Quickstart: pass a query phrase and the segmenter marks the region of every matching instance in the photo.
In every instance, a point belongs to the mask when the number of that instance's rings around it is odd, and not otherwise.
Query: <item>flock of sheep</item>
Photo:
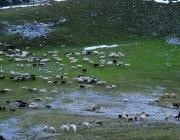
[[[103,68],[104,67],[113,65],[117,67],[121,66],[130,67],[130,64],[124,64],[121,60],[125,58],[124,54],[120,52],[110,52],[108,56],[105,52],[93,51],[88,51],[84,50],[80,53],[81,52],[69,53],[65,53],[63,57],[58,56],[58,51],[49,51],[45,54],[40,57],[34,53],[26,51],[23,51],[19,49],[8,49],[7,52],[0,51],[0,56],[4,54],[9,62],[14,61],[17,67],[34,67],[32,68],[47,66],[49,61],[54,61],[58,67],[59,66],[58,70],[60,74],[55,75],[54,79],[50,76],[46,76],[49,74],[53,74],[53,71],[49,70],[46,71],[46,75],[44,76],[41,75],[37,77],[37,75],[33,73],[23,73],[14,71],[10,71],[8,79],[18,82],[18,81],[31,80],[36,81],[36,79],[42,79],[48,85],[55,85],[60,82],[62,84],[72,84],[73,82],[78,83],[80,88],[92,88],[99,85],[104,85],[105,88],[110,89],[117,88],[117,85],[112,84],[105,80],[101,80],[97,77],[85,76],[89,69],[85,69],[83,65],[80,64],[81,61],[86,62],[93,67]],[[128,114],[124,112],[117,117],[128,122],[132,122],[138,120],[147,121],[150,114],[145,112],[140,113],[136,111],[133,116],[128,115]],[[22,101],[15,101],[15,105],[20,108],[27,108],[38,109],[39,107],[38,103],[33,102],[29,103]],[[69,65],[69,71],[80,69],[82,73],[72,78],[68,77],[68,72],[62,72],[67,68],[67,64],[63,63],[63,59],[68,59]],[[21,86],[21,89],[31,92],[47,93],[46,88],[41,88]],[[73,130],[75,133],[77,130],[77,125],[73,124],[65,124],[59,127],[61,131],[68,131]],[[85,109],[87,111],[93,111],[100,110],[100,106],[95,104],[90,105],[92,106],[86,106]],[[45,126],[42,130],[45,132],[55,133],[58,131],[52,126]],[[166,94],[160,94],[160,98],[169,98],[173,97],[176,98],[176,94],[170,94],[164,93]],[[168,114],[165,117],[165,121],[172,117],[179,120],[180,116],[180,113],[176,115]],[[0,81],[7,77],[2,73],[8,73],[6,70],[6,72],[2,69],[0,69]],[[98,63],[90,59],[89,55],[94,55],[100,59]],[[156,99],[149,99],[147,104],[156,104],[160,101]],[[47,97],[43,98],[35,98],[34,101],[47,100],[52,100],[52,97]],[[11,92],[12,89],[4,88],[0,90],[2,94],[6,93]],[[83,122],[83,127],[89,128],[92,124],[87,122]],[[97,125],[103,125],[102,121],[99,120],[94,122]],[[54,93],[58,93],[58,90],[54,89],[49,92]],[[179,107],[180,105],[179,103],[173,103],[173,106]],[[123,99],[124,104],[130,101],[127,99]],[[2,110],[6,110],[5,107],[0,107],[0,111]],[[10,111],[15,112],[15,108],[10,108]],[[51,108],[51,105],[46,105],[45,108]],[[3,58],[0,58],[0,62],[4,61]],[[7,104],[10,104],[10,101],[6,101]],[[80,61],[80,55],[82,59]]]
[[[72,130],[73,132],[77,132],[77,130],[78,126],[75,124],[65,124],[61,125],[59,129],[61,130],[59,131],[66,132]],[[82,125],[86,128],[88,128],[94,124],[97,125],[102,125],[103,127],[103,122],[101,120],[97,120],[92,124],[88,122],[82,122],[82,124],[80,125]],[[43,131],[46,133],[57,133],[57,130],[52,126],[48,127],[46,124],[42,130]]]

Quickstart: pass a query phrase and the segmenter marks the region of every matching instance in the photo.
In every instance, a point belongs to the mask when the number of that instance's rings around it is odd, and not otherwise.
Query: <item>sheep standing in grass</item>
[[[90,123],[86,122],[83,122],[83,126],[86,126],[84,127],[89,128],[90,127]]]
[[[121,118],[127,121],[128,121],[128,115],[122,114],[123,115],[118,115],[118,118]]]
[[[95,121],[95,124],[98,125],[102,125],[103,127],[103,122],[99,120]]]
[[[57,91],[55,90],[51,90],[51,93],[57,93]]]
[[[60,126],[61,131],[69,131],[69,126],[67,125],[64,125]]]
[[[137,121],[137,117],[136,116],[134,117],[129,117],[127,118],[128,122]]]
[[[77,126],[74,124],[72,124],[68,127],[71,129],[75,132],[77,131]]]
[[[57,132],[54,127],[51,126],[49,129],[50,132],[52,133],[56,133]]]
[[[171,93],[170,96],[176,98],[176,95],[173,93]]]

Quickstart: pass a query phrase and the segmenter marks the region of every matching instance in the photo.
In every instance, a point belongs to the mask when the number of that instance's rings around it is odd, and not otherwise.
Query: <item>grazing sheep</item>
[[[180,107],[180,103],[173,103],[173,107],[174,106],[178,108]]]
[[[75,66],[71,66],[70,69],[77,69],[77,67]]]
[[[165,121],[174,116],[171,114],[167,114],[165,118]]]
[[[150,114],[145,112],[140,113],[143,114],[147,117],[151,115]]]
[[[176,95],[173,93],[171,93],[170,96],[176,98]]]
[[[165,94],[160,94],[159,97],[161,98],[165,98],[164,95]]]
[[[141,113],[137,112],[136,113],[135,111],[134,116],[140,116]]]
[[[39,101],[43,100],[43,98],[34,98],[35,101]]]
[[[47,108],[51,108],[51,106],[49,105],[44,106]]]
[[[20,102],[19,107],[20,108],[26,108],[30,106],[25,102]]]
[[[45,97],[45,100],[52,100],[54,98],[50,97]]]
[[[177,116],[178,120],[179,122],[180,114],[180,110]]]
[[[165,97],[170,98],[170,95],[168,93],[164,93],[164,98],[167,98]]]
[[[47,81],[48,84],[53,84],[53,81]]]
[[[29,108],[35,109],[39,108],[39,106],[35,104],[31,104],[30,103]]]
[[[50,132],[52,133],[56,133],[57,132],[53,126],[52,125],[49,129]]]
[[[12,112],[13,112],[17,111],[13,108],[10,108],[11,113]]]
[[[125,99],[127,98],[123,99],[123,102],[129,102],[129,99]]]
[[[100,110],[100,106],[99,106],[95,104],[94,104],[90,107],[94,110]]]
[[[68,127],[71,129],[75,132],[77,131],[77,126],[74,124],[72,124]]]
[[[86,122],[83,122],[83,126],[86,126],[84,127],[89,128],[90,127],[90,123]]]
[[[142,114],[138,117],[140,117],[140,120],[145,121],[147,121],[147,119],[146,115]]]
[[[97,81],[96,84],[100,85],[105,84],[108,82],[106,81]]]
[[[97,125],[102,125],[103,127],[103,122],[99,120],[96,120],[95,123]]]
[[[57,90],[51,90],[51,93],[57,93]]]
[[[6,140],[1,134],[0,136],[0,140]]]
[[[48,132],[48,126],[45,126],[43,129],[44,132]]]
[[[39,92],[41,93],[45,93],[46,91],[46,89],[40,89]]]
[[[60,126],[61,131],[69,131],[69,126],[67,125],[64,125]]]
[[[10,104],[10,101],[6,101],[6,104]]]
[[[159,100],[151,99],[149,99],[148,102],[148,104],[152,104],[159,103]]]
[[[78,68],[83,68],[83,66],[78,64],[77,67]]]
[[[83,88],[87,87],[85,86],[87,85],[81,85],[78,87]]]
[[[127,121],[128,121],[128,115],[122,114],[123,115],[118,115],[118,118],[121,118]]]
[[[8,92],[12,91],[10,90],[12,89],[5,88],[4,90]]]
[[[87,72],[87,69],[82,69],[82,72]]]
[[[137,117],[136,116],[134,117],[129,117],[127,118],[128,122],[137,121]]]
[[[0,75],[0,80],[2,80],[6,77],[4,75]]]
[[[129,67],[131,65],[129,64],[124,64],[124,66]]]

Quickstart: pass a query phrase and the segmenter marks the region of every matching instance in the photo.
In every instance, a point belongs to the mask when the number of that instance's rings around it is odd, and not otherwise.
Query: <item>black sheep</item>
[[[85,88],[87,86],[85,85],[80,85],[80,88]]]
[[[0,80],[2,80],[6,77],[4,75],[0,75]]]
[[[51,106],[50,105],[46,105],[46,108],[51,108]]]
[[[179,122],[180,114],[180,110],[177,116],[178,120]]]
[[[87,70],[86,69],[82,69],[83,72],[87,72]]]
[[[94,67],[99,67],[99,64],[94,64]]]
[[[103,125],[103,122],[99,120],[98,119],[95,123],[97,124],[95,125]]]
[[[65,84],[67,82],[65,81],[61,81],[61,84]]]
[[[0,136],[0,140],[6,140],[1,134]]]
[[[5,90],[1,90],[0,93],[3,93],[1,94],[8,92]]]

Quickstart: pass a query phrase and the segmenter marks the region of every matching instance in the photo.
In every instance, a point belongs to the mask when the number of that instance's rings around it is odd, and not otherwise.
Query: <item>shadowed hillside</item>
[[[67,21],[62,24],[58,24],[53,27],[53,32],[47,35],[47,38],[37,38],[30,40],[19,35],[1,35],[0,39],[4,42],[7,42],[14,45],[23,46],[28,44],[33,45],[39,43],[50,45],[58,45],[65,44],[75,46],[81,46],[85,45],[98,44],[101,42],[113,42],[120,39],[125,38],[157,38],[173,36],[174,37],[178,37],[180,34],[180,27],[179,23],[180,19],[180,3],[173,3],[165,4],[153,2],[147,2],[140,0],[113,0],[109,1],[103,0],[74,0],[70,1],[62,2],[57,2],[51,1],[49,5],[28,8],[3,10],[0,12],[1,21],[5,21],[14,24],[21,25],[25,23],[32,23],[35,21],[45,23],[55,23],[64,17]],[[1,29],[3,29],[4,24],[0,25]]]

